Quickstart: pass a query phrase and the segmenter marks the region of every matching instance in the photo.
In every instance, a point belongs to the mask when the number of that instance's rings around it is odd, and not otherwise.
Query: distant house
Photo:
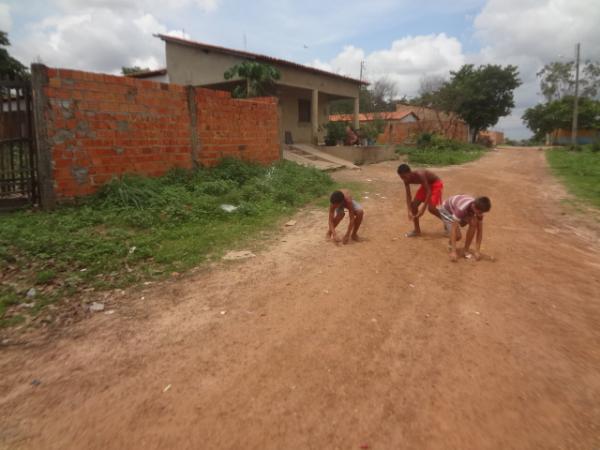
[[[445,136],[450,139],[468,142],[468,125],[456,116],[429,108],[398,103],[395,111],[363,114],[359,114],[359,122],[364,123],[380,119],[386,122],[384,132],[379,135],[377,142],[385,144],[399,144],[413,142],[419,134],[426,132],[434,132]],[[350,115],[332,115],[328,118],[332,121],[350,121]]]
[[[169,83],[169,79],[168,72],[166,68],[156,70],[144,71],[131,73],[126,76],[128,76],[140,79],[145,79],[153,81],[165,83]]]
[[[303,143],[312,143],[323,140],[324,132],[321,127],[328,119],[328,106],[331,101],[346,99],[354,99],[354,112],[352,120],[358,128],[359,103],[358,99],[360,86],[367,83],[348,77],[273,57],[162,35],[157,36],[165,42],[167,67],[159,71],[133,74],[134,77],[178,84],[200,86],[214,89],[231,91],[243,82],[239,79],[225,80],[223,73],[235,65],[247,60],[266,63],[278,69],[281,74],[281,79],[277,81],[275,95],[279,98],[280,138],[282,142],[291,140]]]
[[[477,139],[479,141],[486,139],[490,139],[489,140],[492,146],[503,145],[505,141],[504,134],[503,132],[491,130],[486,130],[479,132]]]
[[[548,135],[548,145],[570,145],[572,137],[572,129],[557,129]],[[600,141],[600,130],[592,129],[579,129],[577,132],[577,144],[582,145]]]

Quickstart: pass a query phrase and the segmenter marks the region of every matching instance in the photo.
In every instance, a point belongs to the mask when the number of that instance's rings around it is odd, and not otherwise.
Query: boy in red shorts
[[[406,233],[405,237],[415,237],[421,234],[419,219],[425,212],[426,208],[432,214],[444,222],[437,208],[441,204],[443,188],[443,183],[439,177],[432,172],[425,170],[420,170],[412,171],[407,164],[402,164],[397,168],[397,173],[403,181],[405,186],[407,207],[409,220],[413,220],[414,226],[413,231]],[[411,199],[410,184],[418,184],[421,186],[416,193],[414,199]]]

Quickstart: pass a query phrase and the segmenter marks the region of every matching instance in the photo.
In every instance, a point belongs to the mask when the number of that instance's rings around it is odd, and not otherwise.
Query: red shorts
[[[431,194],[429,204],[433,206],[439,206],[442,202],[443,182],[438,179],[430,186],[431,190]],[[426,192],[423,185],[421,185],[417,192],[416,191],[415,200],[419,200],[421,202],[425,202],[426,196]]]

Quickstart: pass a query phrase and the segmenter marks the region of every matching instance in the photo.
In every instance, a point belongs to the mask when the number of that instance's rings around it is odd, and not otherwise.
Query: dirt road
[[[485,220],[483,252],[495,256],[495,261],[449,261],[441,224],[429,215],[423,222],[424,237],[415,240],[401,237],[408,228],[402,187],[391,162],[335,175],[345,180],[362,180],[366,185],[364,242],[339,247],[325,241],[326,211],[313,209],[297,214],[297,225],[286,229],[254,259],[196,272],[168,283],[129,290],[113,315],[97,314],[50,341],[0,347],[0,447],[36,449],[433,449],[600,449],[600,255],[598,227],[560,200],[565,193],[548,172],[542,152],[532,148],[495,151],[474,164],[438,170],[446,185],[445,196],[463,192],[489,195],[494,206]]]

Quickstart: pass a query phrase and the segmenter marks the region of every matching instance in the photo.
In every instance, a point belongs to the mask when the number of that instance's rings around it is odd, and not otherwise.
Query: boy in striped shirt
[[[449,244],[451,261],[457,261],[456,242],[461,239],[460,227],[469,225],[467,232],[464,250],[464,255],[469,254],[469,248],[476,233],[476,248],[473,254],[477,261],[481,258],[480,250],[483,234],[483,214],[491,210],[491,203],[489,197],[479,197],[475,198],[468,195],[460,194],[448,198],[438,210],[450,235],[450,240]]]

